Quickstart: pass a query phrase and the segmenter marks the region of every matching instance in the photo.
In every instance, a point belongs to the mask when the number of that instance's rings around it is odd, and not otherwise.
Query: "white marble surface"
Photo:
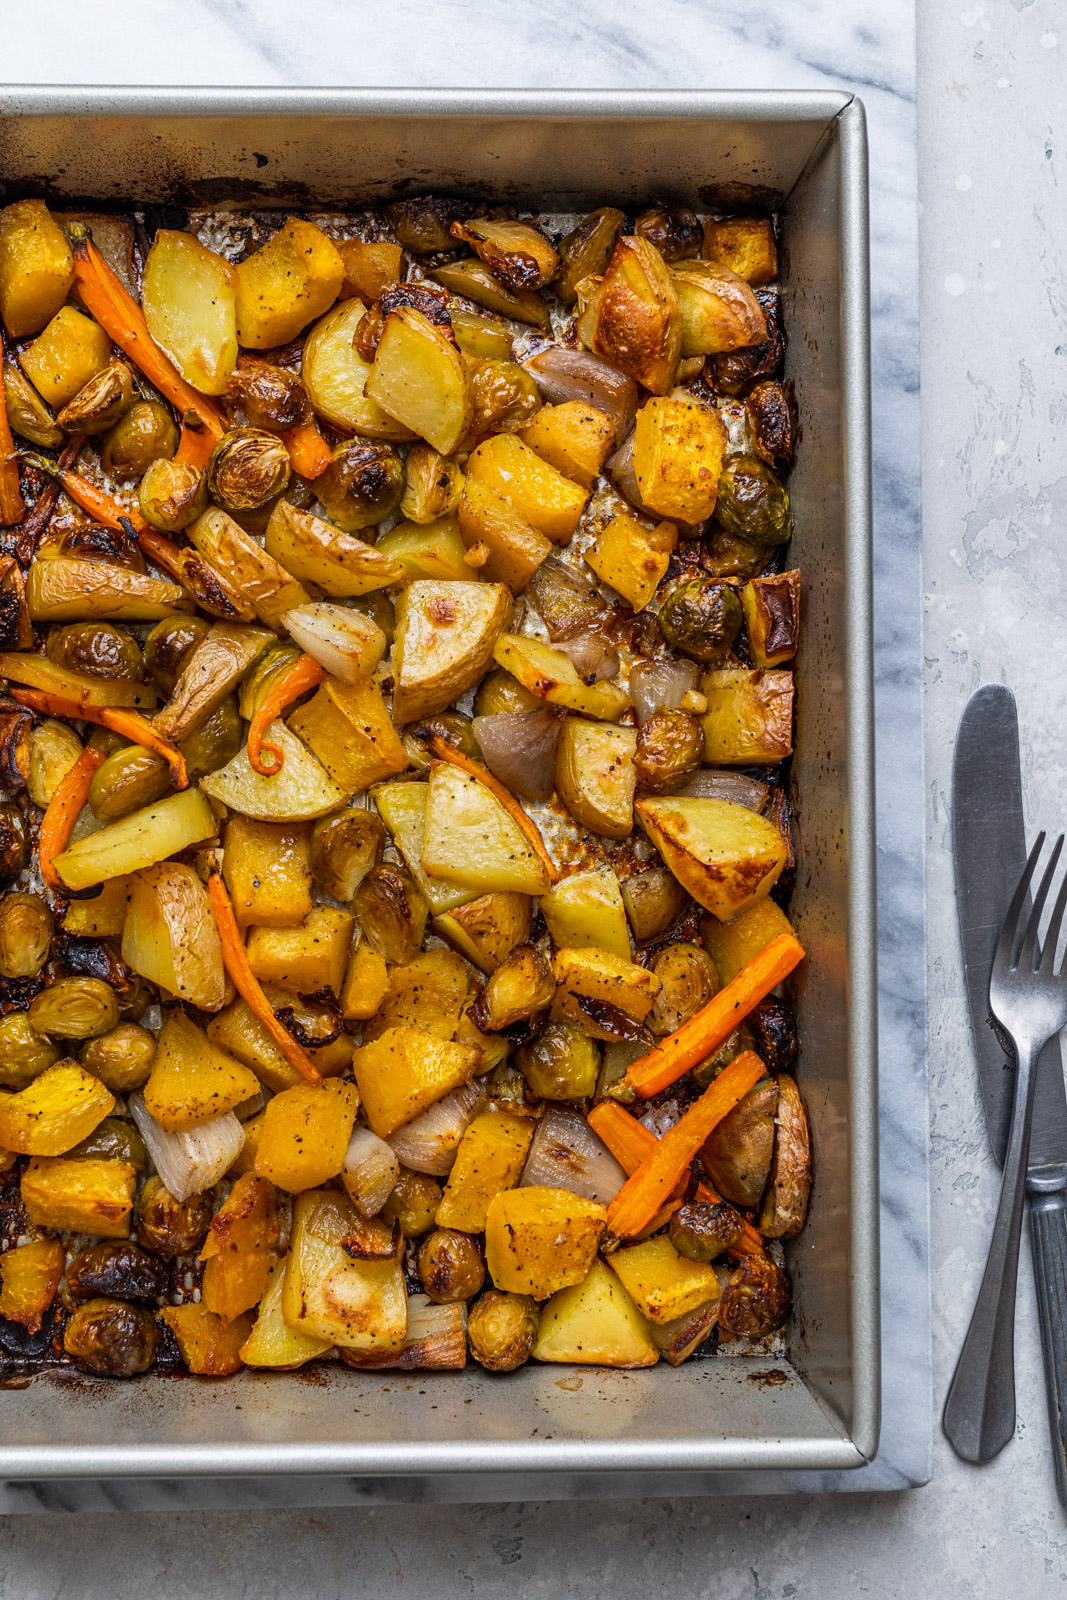
[[[1062,577],[1034,548],[1055,529],[1067,495],[1054,446],[1063,415],[1062,166],[1064,24],[1061,0],[922,0],[920,23],[927,629],[926,640],[931,1026],[933,1101],[935,1388],[940,1399],[969,1312],[995,1200],[996,1173],[985,1147],[962,1013],[944,805],[951,735],[966,691],[1001,675],[1019,692],[1033,753],[1027,777],[1035,818],[1054,811],[1058,724],[1067,672],[1053,646]],[[822,0],[802,7],[785,0],[666,0],[587,7],[397,0],[388,8],[308,0],[294,17],[280,5],[143,3],[115,35],[104,0],[40,0],[5,29],[1,72],[9,81],[497,83],[855,87],[867,104],[872,127],[878,533],[884,1148],[903,1181],[888,1192],[891,1250],[903,1273],[887,1311],[891,1348],[922,1353],[922,1297],[906,1300],[924,1251],[925,1149],[907,1112],[923,1102],[921,892],[914,870],[922,822],[917,793],[915,404],[911,20],[901,0]],[[1020,1424],[1015,1445],[983,1473],[960,1466],[937,1436],[932,1485],[913,1494],[553,1505],[184,1512],[146,1512],[133,1519],[83,1514],[67,1539],[51,1517],[10,1517],[0,1524],[0,1596],[122,1593],[331,1596],[366,1588],[387,1596],[514,1590],[525,1595],[661,1593],[667,1582],[679,1596],[764,1596],[1052,1594],[1067,1582],[1067,1543],[1048,1468],[1036,1328],[1024,1262],[1018,1351]],[[886,1442],[910,1435],[895,1407],[925,1403],[919,1359],[911,1394],[899,1393],[887,1418]]]

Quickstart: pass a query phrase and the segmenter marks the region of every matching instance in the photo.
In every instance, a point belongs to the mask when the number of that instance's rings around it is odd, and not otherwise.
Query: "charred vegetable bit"
[[[808,1215],[813,1157],[789,978],[805,954],[784,908],[803,864],[788,776],[805,586],[786,553],[799,422],[786,355],[775,224],[764,216],[706,216],[655,198],[569,217],[418,195],[345,215],[139,217],[55,214],[39,199],[0,206],[0,689],[0,1165],[12,1202],[0,1257],[0,1356],[118,1379],[177,1364],[205,1379],[333,1359],[335,1373],[479,1367],[505,1375],[532,1361],[636,1368],[706,1357],[714,1342],[774,1337],[791,1307],[783,1256]]]

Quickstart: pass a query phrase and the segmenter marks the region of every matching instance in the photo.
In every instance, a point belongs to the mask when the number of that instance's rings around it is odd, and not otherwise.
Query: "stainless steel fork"
[[[1026,909],[1030,885],[1044,847],[1045,833],[1038,835],[1004,921],[994,958],[989,990],[991,1010],[1014,1043],[1017,1066],[1012,1119],[1004,1162],[1001,1193],[983,1281],[944,1408],[942,1428],[959,1457],[976,1464],[992,1459],[1012,1437],[1016,1422],[1014,1375],[1014,1326],[1017,1271],[1038,1055],[1047,1041],[1067,1024],[1067,963],[1056,972],[1057,946],[1067,904],[1067,873],[1062,878],[1043,941],[1039,941],[1039,929],[1064,843],[1063,834],[1056,841],[1028,915]]]

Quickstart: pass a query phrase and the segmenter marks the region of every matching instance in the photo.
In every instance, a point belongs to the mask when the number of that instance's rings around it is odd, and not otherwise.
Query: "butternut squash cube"
[[[727,442],[725,427],[717,411],[688,398],[670,396],[651,399],[637,412],[633,449],[633,470],[645,507],[661,516],[693,525],[712,515],[717,497],[718,483]]]
[[[455,1088],[467,1083],[483,1065],[481,1049],[458,1042],[445,1041],[407,1024],[388,1028],[379,1037],[356,1050],[351,1065],[370,1127],[380,1138],[386,1138]]]
[[[713,917],[703,919],[701,931],[704,948],[715,964],[720,984],[724,986],[733,980],[744,966],[780,934],[794,932],[793,926],[784,911],[771,899],[765,898],[724,924]]]
[[[252,1332],[252,1320],[246,1313],[227,1323],[202,1303],[188,1303],[182,1305],[165,1307],[159,1314],[161,1319],[173,1333],[181,1356],[191,1374],[207,1376],[229,1376],[239,1371],[243,1365],[239,1351]]]
[[[392,655],[394,681],[393,713],[398,726],[445,708],[482,676],[490,661],[497,636],[510,620],[512,595],[504,584],[420,580],[410,585],[401,596],[396,607],[396,632]]]
[[[310,826],[305,824],[267,823],[237,815],[229,819],[223,830],[223,877],[230,894],[239,926],[255,925],[273,928],[290,928],[304,921],[311,911]]]
[[[713,798],[669,796],[658,799],[639,800],[634,808],[640,824],[662,856],[667,867],[698,903],[724,923],[766,897],[782,872],[787,854],[786,843],[773,823],[736,803]]]
[[[776,279],[778,267],[773,221],[765,217],[734,217],[705,220],[702,258],[711,264],[728,268],[754,287],[764,286]]]
[[[506,585],[516,595],[524,588],[543,561],[551,554],[553,546],[501,493],[481,479],[467,477],[458,513],[459,525],[465,548],[482,563],[479,570],[486,579]]]
[[[323,315],[336,301],[344,276],[344,263],[336,247],[314,224],[291,216],[264,246],[237,266],[237,335],[240,346],[252,349],[267,349],[290,342],[313,320]]]
[[[480,444],[470,456],[467,466],[467,480],[474,478],[496,492],[535,529],[554,544],[568,544],[588,500],[588,491],[569,479],[512,433],[499,433]]]
[[[63,917],[63,929],[68,935],[101,939],[122,937],[130,891],[128,877],[119,877],[104,883],[100,894],[89,900],[72,900],[67,904]]]
[[[491,1109],[476,1117],[463,1135],[435,1220],[438,1227],[476,1233],[484,1231],[489,1203],[496,1195],[513,1188],[521,1176],[536,1124],[531,1118]]]
[[[344,277],[340,294],[345,297],[356,297],[369,307],[387,289],[400,280],[403,269],[403,251],[400,245],[382,241],[347,240],[338,242],[336,247],[344,265]]]
[[[577,482],[590,492],[614,446],[614,420],[582,400],[573,400],[554,405],[543,406],[518,436],[542,458],[566,477]]]
[[[542,1310],[538,1340],[532,1353],[534,1359],[545,1362],[599,1365],[626,1369],[652,1366],[660,1357],[652,1340],[649,1325],[622,1284],[602,1260],[596,1259],[582,1283],[559,1291]]]
[[[47,1069],[23,1089],[0,1097],[0,1147],[21,1154],[53,1157],[62,1155],[86,1138],[115,1106],[115,1097],[98,1079],[73,1061],[61,1061]]]
[[[562,1189],[531,1186],[497,1193],[488,1203],[485,1228],[487,1265],[494,1285],[503,1291],[530,1295],[540,1301],[584,1279],[596,1255],[599,1238],[607,1223],[606,1207]]]
[[[450,455],[470,431],[474,411],[470,376],[463,356],[446,331],[438,327],[412,306],[401,306],[387,315],[364,393],[386,413],[426,441],[442,455]]]
[[[69,306],[62,306],[33,343],[22,352],[20,362],[26,376],[44,400],[55,409],[61,408],[110,362],[111,342],[100,326]]]
[[[284,1282],[289,1260],[288,1256],[272,1267],[267,1287],[260,1301],[257,1318],[249,1336],[239,1353],[246,1366],[283,1370],[292,1370],[325,1353],[333,1347],[329,1342],[288,1327],[282,1315],[282,1301]]]
[[[660,1234],[643,1242],[627,1246],[613,1253],[609,1259],[610,1265],[644,1316],[656,1324],[668,1323],[710,1300],[718,1300],[720,1290],[718,1278],[712,1263],[690,1261],[676,1252],[667,1234]]]
[[[556,951],[553,964],[556,982],[556,995],[551,1012],[552,1020],[567,1021],[588,1037],[609,1042],[618,1035],[608,1027],[602,1027],[596,1020],[597,1006],[606,1006],[639,1024],[644,1022],[662,987],[660,980],[651,971],[600,949],[561,948]]]
[[[257,1304],[265,1292],[274,1260],[272,1255],[263,1251],[231,1251],[212,1256],[204,1265],[202,1280],[202,1304],[227,1324]]]
[[[532,928],[532,902],[528,895],[511,892],[496,891],[482,896],[435,918],[433,924],[434,932],[452,944],[481,971],[488,974],[517,946],[528,939]]]
[[[388,988],[374,1017],[373,1027],[364,1031],[364,1039],[368,1040],[389,1027],[410,1024],[445,1040],[455,1039],[461,1014],[466,1005],[470,988],[467,969],[461,957],[450,951],[433,950],[419,953],[411,962],[393,967],[388,977]]]
[[[305,1082],[282,1054],[266,1029],[243,999],[237,998],[207,1024],[208,1039],[251,1069],[264,1087],[277,1092]],[[323,1077],[341,1075],[350,1063],[353,1045],[348,1035],[342,1035],[333,1043],[313,1048],[310,1053],[316,1067]],[[266,984],[264,992],[270,1004],[279,1008],[292,1003],[292,997],[282,990]]]
[[[162,862],[130,877],[130,896],[123,928],[122,956],[130,967],[172,995],[203,1010],[216,1011],[223,1005],[226,995],[226,977],[222,959],[221,942],[205,888],[194,868],[177,862]]]
[[[701,681],[701,691],[707,699],[707,710],[702,719],[706,763],[716,765],[760,765],[782,761],[792,752],[794,680],[791,671],[734,668],[706,671]]]
[[[677,543],[677,530],[673,523],[663,522],[651,530],[628,513],[619,513],[609,520],[584,558],[599,578],[617,591],[636,612],[647,606],[668,568],[671,555]]]
[[[137,1173],[133,1166],[121,1161],[91,1158],[66,1159],[60,1158],[33,1158],[22,1175],[20,1188],[22,1201],[30,1222],[37,1226],[110,1238],[128,1237]]]
[[[573,874],[559,882],[540,900],[540,909],[555,945],[576,948],[599,948],[628,963],[631,951],[625,907],[617,876],[611,867],[604,866]]]
[[[300,1194],[294,1203],[291,1245],[282,1293],[282,1314],[289,1329],[345,1348],[387,1350],[400,1348],[407,1334],[408,1305],[402,1267],[398,1260],[355,1260],[344,1251],[343,1242],[357,1233],[361,1219],[352,1201],[336,1191],[311,1190]]]
[[[0,1317],[20,1323],[30,1335],[37,1333],[52,1302],[64,1269],[65,1254],[62,1242],[54,1238],[44,1238],[25,1243],[8,1250],[0,1258],[0,1273],[3,1277],[0,1292]]]
[[[506,890],[533,895],[544,893],[549,884],[547,869],[514,819],[480,779],[445,762],[432,763],[421,864],[427,873],[478,891]]]
[[[314,906],[300,927],[252,927],[247,944],[248,959],[253,972],[262,982],[273,983],[296,994],[313,994],[325,988],[340,994],[348,962],[354,925],[353,914],[328,906]]]
[[[342,1016],[345,1021],[364,1021],[374,1016],[388,992],[389,976],[385,958],[360,936],[353,947],[340,997]]]
[[[359,1096],[352,1084],[333,1079],[319,1088],[305,1085],[285,1090],[270,1100],[264,1111],[264,1123],[255,1160],[255,1172],[291,1194],[316,1187],[340,1173],[359,1106]]]
[[[168,1014],[158,1036],[155,1062],[143,1091],[146,1108],[165,1131],[173,1134],[210,1122],[259,1092],[260,1084],[254,1073],[210,1041],[183,1011],[175,1010]]]
[[[17,339],[39,332],[63,305],[73,281],[73,258],[63,230],[42,200],[30,199],[16,202],[0,211],[0,315],[10,336]]]
[[[226,1199],[214,1215],[200,1258],[203,1262],[228,1252],[248,1253],[270,1250],[277,1242],[281,1229],[280,1220],[274,1204],[273,1188],[268,1181],[254,1174],[238,1177]]]
[[[370,679],[351,685],[327,678],[310,701],[290,718],[289,727],[310,749],[345,793],[351,796],[405,769],[409,760],[388,714],[378,686]]]

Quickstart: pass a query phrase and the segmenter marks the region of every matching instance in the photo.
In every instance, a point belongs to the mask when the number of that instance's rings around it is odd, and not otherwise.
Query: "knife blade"
[[[991,1016],[988,992],[993,957],[1003,918],[1026,861],[1017,711],[1013,694],[1001,685],[987,685],[973,693],[961,717],[954,753],[952,817],[955,876],[967,998],[988,1134],[997,1165],[1003,1164],[1014,1089],[1014,1065]],[[1029,1165],[1033,1168],[1067,1161],[1067,1103],[1059,1038],[1046,1045],[1038,1063]]]

